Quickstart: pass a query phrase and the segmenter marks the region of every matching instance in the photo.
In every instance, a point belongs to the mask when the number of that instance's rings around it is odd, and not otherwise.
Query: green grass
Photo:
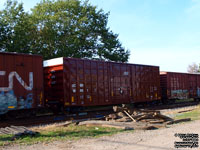
[[[40,133],[32,137],[30,136],[23,136],[19,138],[17,138],[13,140],[13,135],[0,135],[0,146],[3,146],[17,144],[27,144],[25,145],[33,144],[41,142],[48,142],[56,140],[72,140],[88,137],[97,137],[105,135],[111,135],[120,132],[125,131],[123,130],[113,128],[95,127],[76,126],[72,125],[67,127],[62,127],[52,128],[48,130],[40,131]]]
[[[175,100],[175,104],[176,103],[189,102],[195,101],[192,99],[183,99],[181,100]]]
[[[182,119],[187,118],[191,118],[191,120],[200,120],[200,106],[199,108],[192,111],[179,114],[176,114],[175,119]]]

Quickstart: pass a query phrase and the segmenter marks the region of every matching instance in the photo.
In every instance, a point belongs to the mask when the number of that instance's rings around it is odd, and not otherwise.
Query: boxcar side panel
[[[131,82],[130,80],[131,84],[131,88],[130,95],[131,97],[130,101],[131,103],[136,102],[137,102],[137,87],[138,83],[137,85],[136,71],[136,65],[130,65],[131,75],[130,73],[131,77]]]
[[[134,95],[134,102],[146,102],[155,100],[159,100],[161,99],[160,86],[159,71],[159,67],[151,66],[140,65],[136,65],[136,70],[135,75],[136,73],[135,83],[133,83],[133,88],[135,89],[136,95]],[[135,86],[137,87],[134,87]]]
[[[197,98],[200,98],[200,74],[198,74],[197,77]]]
[[[70,58],[63,58],[63,68],[61,68],[63,75],[63,94],[59,94],[63,96],[63,102],[65,106],[93,106],[102,105],[119,104],[126,103],[143,102],[156,100],[160,100],[160,90],[159,71],[159,67],[141,65],[121,63],[98,61],[80,59]],[[56,93],[55,98],[59,101],[58,97]],[[45,78],[47,78],[49,75],[45,75]],[[56,89],[52,91],[56,92]]]
[[[6,53],[0,53],[0,82],[0,95],[0,108],[1,114],[5,113],[10,110],[21,109],[26,109],[35,108],[43,105],[43,82],[42,61],[42,57],[40,56],[22,54]]]
[[[188,74],[189,84],[188,82],[189,92],[189,96],[190,98],[194,98],[197,97],[197,75],[195,74]]]
[[[65,88],[64,86],[65,94],[65,105],[80,106],[85,106],[104,105],[111,104],[111,101],[109,101],[109,71],[108,73],[109,66],[107,62],[94,61],[77,59],[68,58],[64,58],[64,72]]]
[[[111,73],[110,74],[111,93],[112,104],[130,103],[131,101],[131,67],[127,64],[114,63],[110,63],[111,69],[110,68]]]
[[[200,91],[199,87],[200,83],[199,77],[200,75],[198,74],[181,73],[171,72],[164,72],[166,73],[161,72],[160,74],[162,93],[162,95],[164,99],[182,99],[195,98],[199,97]],[[167,97],[166,95],[167,92]]]
[[[171,99],[185,99],[189,98],[189,89],[188,85],[189,81],[188,74],[182,73],[173,73],[171,72],[167,74],[168,76],[168,98]]]

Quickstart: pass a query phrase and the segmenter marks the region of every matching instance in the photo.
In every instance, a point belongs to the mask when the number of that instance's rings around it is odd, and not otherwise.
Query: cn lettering
[[[14,72],[10,72],[8,76],[8,87],[0,87],[0,91],[8,92],[9,91],[13,90],[13,82],[14,76],[18,81],[27,91],[31,91],[33,88],[33,72],[29,72],[29,85],[27,85],[24,81],[19,75],[17,72],[13,71]],[[0,71],[0,76],[4,76],[6,75],[6,71]]]

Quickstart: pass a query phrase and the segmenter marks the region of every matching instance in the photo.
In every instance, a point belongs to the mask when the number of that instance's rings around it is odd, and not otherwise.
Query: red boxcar
[[[200,74],[179,73],[174,72],[160,72],[160,78],[162,95],[162,99],[185,99],[192,98],[196,99],[200,98]]]
[[[60,104],[64,106],[87,106],[106,105],[128,103],[144,102],[156,100],[161,100],[160,90],[159,67],[155,66],[139,65],[135,64],[119,63],[99,61],[79,59],[69,58],[57,58],[50,60],[44,61],[44,76],[45,97],[45,101],[49,104]]]
[[[5,53],[1,52],[0,55],[0,114],[2,114],[8,112],[9,110],[24,109],[36,108],[43,105],[43,60],[41,56],[33,55],[22,54],[10,53]]]

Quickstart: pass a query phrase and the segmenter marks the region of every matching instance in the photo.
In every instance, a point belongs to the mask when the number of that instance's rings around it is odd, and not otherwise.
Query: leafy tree
[[[44,0],[37,4],[31,11],[31,13],[24,13],[23,4],[17,4],[17,1],[8,0],[5,9],[0,12],[0,21],[5,23],[3,29],[0,28],[0,33],[6,37],[8,37],[3,39],[4,46],[0,46],[0,50],[28,53],[41,54],[46,59],[65,56],[64,57],[87,58],[108,60],[122,62],[127,62],[130,54],[121,44],[118,39],[118,35],[113,33],[107,26],[108,18],[109,14],[104,12],[103,10],[98,10],[87,1],[73,0]],[[10,32],[5,33],[4,29],[8,30]]]
[[[34,31],[31,29],[33,26],[31,22],[30,17],[28,13],[24,12],[23,5],[22,3],[18,4],[17,1],[14,1],[8,0],[6,4],[6,8],[4,10],[0,11],[0,25],[1,23],[0,31],[1,39],[0,37],[1,42],[0,47],[0,51],[16,52],[27,53],[31,53],[31,42],[32,38],[31,31]]]
[[[195,63],[193,63],[189,65],[187,69],[188,72],[191,73],[196,73],[200,72],[200,64],[199,66]]]
[[[117,38],[117,35],[112,33],[107,27],[108,15],[103,12],[103,10],[97,10],[96,7],[89,5],[88,1],[82,2],[78,0],[62,0],[54,1],[44,0],[32,9],[32,16],[38,29],[35,33],[39,34],[35,37],[38,37],[36,42],[38,47],[35,49],[41,50],[41,52],[45,58],[50,58],[62,56],[82,58],[96,58],[116,61],[120,61],[124,62],[128,60],[129,52],[124,49],[121,45]]]
[[[0,22],[0,45],[1,51],[4,51],[5,50],[5,46],[4,41],[6,41],[6,37],[7,39],[6,34],[7,32],[6,31],[7,27],[6,29],[6,24],[4,22]]]

